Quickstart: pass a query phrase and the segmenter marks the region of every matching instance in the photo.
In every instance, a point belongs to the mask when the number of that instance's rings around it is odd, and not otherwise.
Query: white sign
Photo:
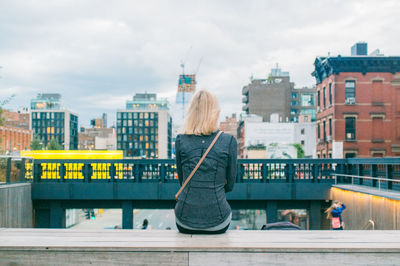
[[[332,158],[338,159],[342,159],[343,157],[343,142],[339,142],[333,141],[332,146]]]

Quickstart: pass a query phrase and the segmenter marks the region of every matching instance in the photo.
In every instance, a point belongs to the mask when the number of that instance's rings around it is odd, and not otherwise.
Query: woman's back
[[[226,199],[225,193],[232,190],[236,176],[237,144],[236,139],[229,134],[223,133],[219,138],[186,187],[179,196],[175,209],[177,222],[193,228],[204,229],[216,226],[224,222],[231,213],[231,209]],[[181,184],[185,181],[211,143],[218,132],[208,135],[178,135],[175,146],[178,176]]]

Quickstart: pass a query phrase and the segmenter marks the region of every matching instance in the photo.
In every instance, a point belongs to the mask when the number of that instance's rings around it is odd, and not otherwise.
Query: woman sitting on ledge
[[[175,146],[177,171],[180,183],[183,188],[178,192],[177,203],[175,207],[175,212],[177,228],[181,233],[194,234],[216,234],[223,233],[228,229],[232,216],[231,208],[226,199],[226,193],[232,190],[235,183],[237,163],[237,143],[234,137],[218,130],[218,119],[220,111],[216,96],[202,89],[194,95],[188,109],[184,129],[184,133],[177,136]],[[199,161],[205,156],[204,161]]]

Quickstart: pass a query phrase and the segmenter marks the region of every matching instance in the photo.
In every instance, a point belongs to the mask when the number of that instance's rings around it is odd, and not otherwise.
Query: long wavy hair
[[[335,200],[332,204],[325,212],[327,216],[327,219],[331,219],[332,217],[332,210],[338,207],[337,206],[339,202],[340,201]]]
[[[218,120],[220,112],[218,101],[215,95],[205,90],[199,90],[193,97],[190,103],[184,125],[183,133],[190,135],[208,135],[218,130]]]

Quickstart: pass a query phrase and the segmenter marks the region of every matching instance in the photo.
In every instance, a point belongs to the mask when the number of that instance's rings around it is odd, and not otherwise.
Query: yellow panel
[[[21,151],[21,156],[26,157],[37,159],[123,159],[123,151],[109,151],[77,150],[38,150],[36,151]]]

